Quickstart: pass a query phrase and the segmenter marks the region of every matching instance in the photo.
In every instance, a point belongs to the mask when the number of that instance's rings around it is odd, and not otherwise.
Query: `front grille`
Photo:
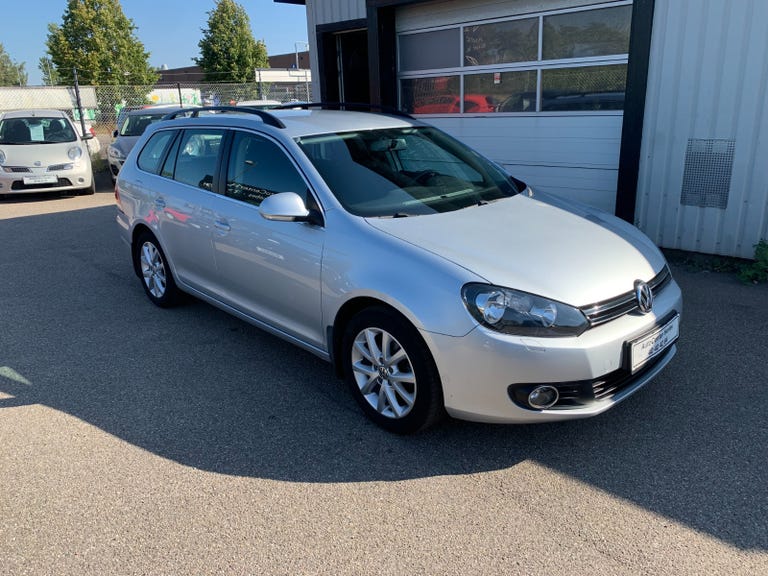
[[[12,183],[11,190],[15,191],[36,190],[63,187],[68,187],[72,186],[72,182],[66,178],[58,178],[57,183],[51,183],[37,184],[25,185],[23,181],[19,180]]]
[[[600,325],[620,317],[624,315],[638,310],[638,304],[634,289],[614,298],[580,308],[590,322],[591,327]],[[654,297],[672,280],[670,269],[665,265],[661,272],[648,282]]]
[[[14,173],[31,173],[32,171],[31,169],[27,167],[5,166],[3,168],[5,172]]]
[[[68,163],[66,164],[51,165],[46,169],[50,172],[53,171],[57,171],[64,170],[72,167],[72,163]]]

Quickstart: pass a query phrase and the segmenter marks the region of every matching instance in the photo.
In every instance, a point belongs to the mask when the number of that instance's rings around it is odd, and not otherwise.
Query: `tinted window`
[[[464,28],[464,61],[466,66],[486,65],[515,62],[534,61],[538,59],[538,18],[516,20],[482,25],[468,26]]]
[[[142,170],[156,174],[159,172],[160,166],[166,149],[172,138],[177,132],[168,130],[158,132],[151,137],[140,153],[137,160],[138,167]]]
[[[237,131],[234,138],[229,161],[225,194],[230,197],[256,205],[260,204],[263,199],[273,194],[281,192],[294,192],[306,199],[306,184],[282,149],[272,142],[256,135]]]
[[[628,52],[630,32],[632,7],[628,5],[595,10],[589,10],[544,17],[543,46],[543,60],[590,57],[617,54],[624,54]]]
[[[208,190],[212,190],[224,131],[213,129],[196,129],[192,130],[184,130],[178,150],[174,175],[174,179],[180,182]]]

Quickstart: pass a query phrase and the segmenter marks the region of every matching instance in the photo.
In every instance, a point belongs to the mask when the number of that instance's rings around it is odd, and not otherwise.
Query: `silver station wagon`
[[[483,422],[530,423],[596,416],[626,398],[658,374],[675,354],[682,308],[681,294],[659,249],[635,227],[598,210],[536,192],[484,157],[437,129],[407,116],[307,108],[298,110],[201,109],[192,116],[152,124],[133,149],[119,174],[116,192],[120,233],[131,249],[133,266],[150,300],[162,308],[176,303],[184,291],[332,362],[367,416],[387,430],[407,434],[428,427],[444,415]]]

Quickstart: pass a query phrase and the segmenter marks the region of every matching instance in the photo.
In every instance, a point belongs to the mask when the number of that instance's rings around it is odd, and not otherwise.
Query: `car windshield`
[[[120,132],[120,136],[141,136],[145,130],[149,125],[162,119],[168,112],[161,113],[128,115],[124,120]]]
[[[77,137],[70,123],[65,118],[43,117],[16,117],[0,119],[0,144],[13,145],[46,144],[76,141]]]
[[[298,143],[344,208],[353,214],[368,217],[403,217],[448,212],[489,202],[514,195],[519,191],[512,179],[493,164],[439,130],[429,127],[407,127],[301,137]]]

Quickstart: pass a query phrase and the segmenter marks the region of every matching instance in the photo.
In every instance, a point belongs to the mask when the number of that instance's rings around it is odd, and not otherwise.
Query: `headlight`
[[[75,160],[79,159],[82,155],[83,153],[81,148],[76,146],[75,146],[68,148],[68,156],[71,160]]]
[[[485,284],[466,284],[462,290],[462,297],[469,312],[476,320],[486,327],[508,334],[541,337],[577,336],[584,332],[588,326],[588,321],[580,310],[566,304],[516,290]]]
[[[116,160],[123,160],[125,159],[125,155],[118,149],[113,146],[109,146],[108,149],[108,156]]]

